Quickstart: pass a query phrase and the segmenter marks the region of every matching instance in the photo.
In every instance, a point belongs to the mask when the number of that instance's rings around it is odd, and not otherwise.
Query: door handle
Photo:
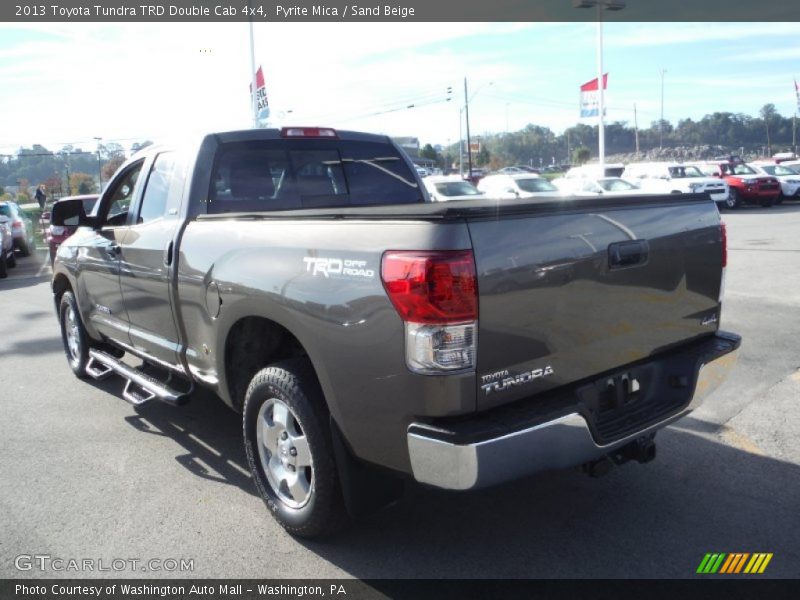
[[[647,240],[634,240],[609,244],[608,250],[608,259],[610,269],[619,269],[643,265],[647,263],[649,255],[649,244]]]
[[[173,256],[173,246],[174,242],[170,241],[167,246],[164,252],[163,259],[164,265],[168,267],[171,265]]]
[[[106,247],[106,252],[113,258],[115,258],[120,254],[121,250],[120,246],[117,244],[113,244],[111,245]]]

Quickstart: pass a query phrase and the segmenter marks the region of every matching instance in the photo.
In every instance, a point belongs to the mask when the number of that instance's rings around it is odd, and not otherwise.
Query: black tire
[[[724,201],[724,207],[730,210],[734,210],[740,208],[742,203],[740,191],[732,187],[730,189],[728,198]]]
[[[7,260],[5,252],[1,247],[0,249],[0,279],[5,279],[8,275],[8,271]]]
[[[245,397],[243,415],[243,434],[248,463],[259,493],[276,520],[292,535],[305,538],[314,538],[332,533],[346,525],[347,517],[334,456],[327,408],[312,367],[307,359],[290,359],[259,370],[250,382]],[[309,483],[307,495],[294,501],[293,492],[279,484],[277,489],[270,479],[275,480],[275,469],[269,468],[274,460],[278,469],[288,474],[287,468]],[[292,444],[302,439],[310,460],[310,467],[277,464],[292,460],[285,451],[280,454],[280,444]],[[272,431],[279,427],[274,411],[277,405],[289,410],[285,432],[273,439],[280,440],[274,453],[268,450],[266,427]],[[298,456],[292,446],[290,456]],[[273,421],[271,427],[266,426],[271,417]]]
[[[19,243],[18,247],[20,251],[20,254],[22,257],[26,257],[30,255],[30,248],[27,239],[24,239]]]
[[[16,265],[16,258],[13,252],[7,260],[7,266],[10,268],[14,268]]]
[[[776,198],[774,197],[768,197],[770,198],[765,198],[760,201],[760,205],[765,208],[769,208],[773,206],[775,203]]]
[[[774,203],[775,205],[779,205],[783,203],[785,197],[781,192],[775,199]]]
[[[89,359],[88,352],[88,336],[84,328],[73,293],[68,291],[62,295],[59,305],[59,320],[64,348],[68,363],[74,374],[81,379],[87,377],[86,367]]]

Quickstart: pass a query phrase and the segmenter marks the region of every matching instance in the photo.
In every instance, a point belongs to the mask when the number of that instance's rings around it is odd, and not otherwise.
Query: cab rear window
[[[299,209],[420,203],[423,199],[414,175],[393,145],[374,142],[264,140],[255,142],[242,142],[225,144],[218,150],[213,172],[208,207],[209,213],[268,211]]]

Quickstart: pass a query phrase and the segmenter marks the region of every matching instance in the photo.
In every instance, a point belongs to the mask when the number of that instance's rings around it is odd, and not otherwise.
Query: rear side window
[[[418,203],[423,201],[416,179],[396,149],[389,144],[373,142],[267,140],[263,141],[224,144],[217,153],[209,196],[209,212],[269,211],[293,209]]]

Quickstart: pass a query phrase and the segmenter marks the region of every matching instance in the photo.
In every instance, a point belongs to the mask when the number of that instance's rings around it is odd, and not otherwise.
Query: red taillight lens
[[[402,319],[407,322],[437,324],[476,320],[478,311],[476,270],[472,250],[462,251],[388,251],[383,256],[381,272],[382,281],[389,297]]]
[[[728,244],[726,224],[722,221],[720,224],[721,239],[722,251],[722,266],[724,269],[727,265],[728,251]]]
[[[307,127],[285,127],[281,129],[280,135],[285,138],[290,137],[319,138],[336,138],[338,137],[335,130],[331,128]]]
[[[22,220],[17,219],[12,222],[12,226],[15,228],[19,228],[23,226],[23,224]]]

